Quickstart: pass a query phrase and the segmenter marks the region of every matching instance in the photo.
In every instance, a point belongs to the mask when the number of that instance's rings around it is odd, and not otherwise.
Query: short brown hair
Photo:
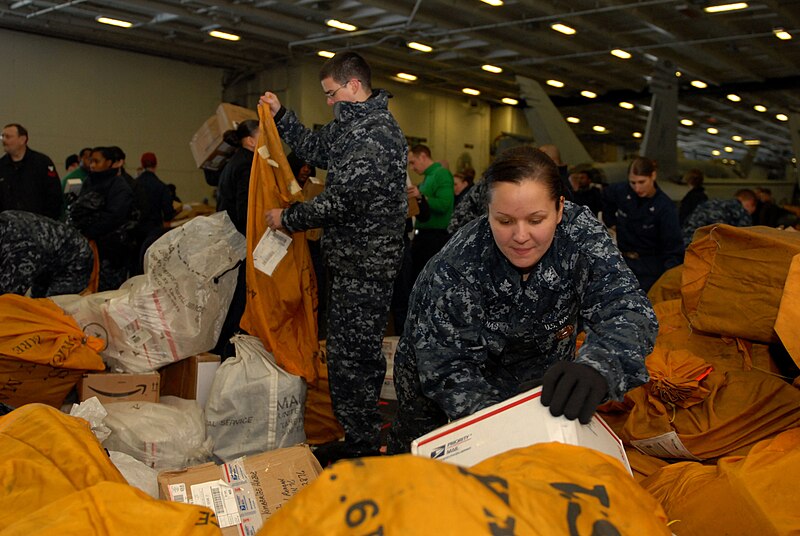
[[[416,154],[414,155],[424,154],[431,158],[432,156],[430,149],[428,146],[422,144],[418,144],[411,147],[410,152]]]
[[[319,75],[320,81],[330,77],[338,84],[344,84],[353,78],[358,79],[367,90],[371,92],[371,70],[365,59],[356,52],[345,52],[336,54],[333,58],[328,59],[322,66]]]
[[[28,139],[28,132],[26,128],[19,124],[15,123],[12,123],[5,125],[4,128],[15,127],[17,130],[18,136],[24,136]]]

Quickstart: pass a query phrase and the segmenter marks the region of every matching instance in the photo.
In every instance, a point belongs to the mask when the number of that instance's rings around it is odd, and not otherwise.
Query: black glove
[[[564,415],[567,419],[572,420],[578,418],[581,425],[589,423],[597,407],[607,395],[608,388],[607,381],[600,373],[588,365],[567,361],[559,361],[552,365],[544,374],[541,398],[542,405],[549,406],[550,412],[553,416]]]

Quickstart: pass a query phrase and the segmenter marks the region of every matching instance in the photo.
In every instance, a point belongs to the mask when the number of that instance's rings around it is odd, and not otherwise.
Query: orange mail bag
[[[719,224],[700,228],[695,234],[695,239],[686,250],[681,290],[685,313],[692,327],[706,332],[767,343],[778,341],[774,327],[792,257],[800,253],[800,233],[784,231],[761,226],[742,228]]]
[[[304,231],[293,233],[288,251],[270,277],[256,269],[253,262],[253,252],[267,229],[265,214],[270,209],[287,207],[290,203],[303,201],[302,192],[292,173],[271,115],[264,106],[259,106],[260,129],[259,146],[253,159],[248,204],[246,276],[247,284],[247,305],[240,324],[247,332],[259,338],[267,350],[274,355],[279,366],[291,374],[302,377],[308,382],[313,382],[317,377],[312,355],[318,350],[316,317],[317,299],[316,282]]]
[[[670,535],[666,517],[659,504],[637,484],[617,460],[591,449],[558,443],[544,443],[502,453],[468,469],[436,460],[409,455],[342,461],[327,469],[265,523],[258,535],[286,535],[323,536],[381,534],[389,535],[476,534],[560,535],[581,534],[629,534]]]

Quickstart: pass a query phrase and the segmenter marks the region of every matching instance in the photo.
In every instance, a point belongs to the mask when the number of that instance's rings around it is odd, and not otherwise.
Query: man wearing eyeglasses
[[[345,52],[336,55],[323,65],[320,72],[322,90],[336,118],[317,132],[302,125],[296,115],[283,107],[275,94],[267,91],[259,101],[269,107],[281,136],[299,157],[313,166],[328,170],[324,192],[310,200],[282,209],[272,209],[265,215],[270,228],[294,232],[323,227],[322,248],[329,275],[329,313],[327,335],[327,359],[333,412],[345,430],[345,441],[321,446],[314,451],[323,466],[338,459],[375,455],[379,453],[381,419],[378,410],[378,399],[386,368],[385,360],[381,353],[381,343],[387,322],[394,281],[402,259],[404,226],[407,210],[406,181],[407,143],[401,130],[388,108],[389,93],[371,87],[371,71],[365,60],[357,53]]]

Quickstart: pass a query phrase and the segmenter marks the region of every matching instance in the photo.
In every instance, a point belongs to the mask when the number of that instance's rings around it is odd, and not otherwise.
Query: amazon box
[[[557,442],[591,448],[616,458],[628,472],[632,474],[622,441],[599,416],[594,415],[589,424],[581,425],[577,420],[571,421],[562,416],[553,418],[548,408],[541,404],[541,386],[443,426],[413,441],[411,447],[411,453],[423,457],[437,459],[465,467],[470,467],[486,459],[509,450],[545,442]]]
[[[214,510],[223,536],[252,535],[257,533],[265,520],[271,516],[303,488],[316,478],[323,470],[307,445],[298,445],[244,457],[219,465],[209,463],[175,471],[162,471],[158,476],[159,498],[173,501],[206,506]]]
[[[99,372],[101,373],[88,373],[83,375],[79,383],[78,393],[81,402],[96,396],[104,404],[118,402],[145,401],[150,402],[159,402],[160,374],[156,372],[139,374]]]

